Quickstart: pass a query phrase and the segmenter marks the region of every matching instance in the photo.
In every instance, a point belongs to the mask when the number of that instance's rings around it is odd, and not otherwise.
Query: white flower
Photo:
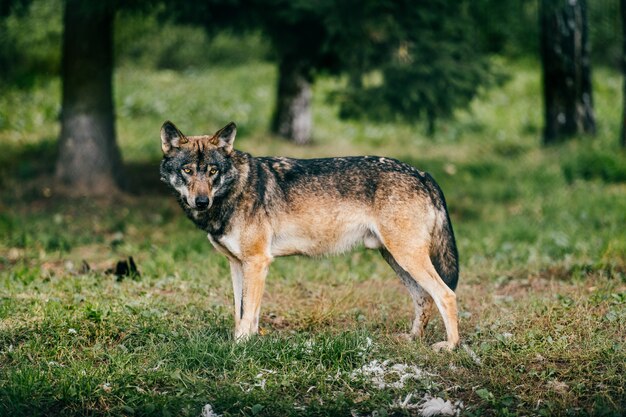
[[[202,408],[201,417],[220,417],[222,416],[214,412],[212,406],[209,404],[207,404]]]
[[[407,410],[418,410],[420,416],[426,417],[439,416],[459,416],[464,404],[460,401],[458,401],[453,404],[450,400],[446,401],[438,397],[432,397],[428,394],[424,395],[421,400],[413,403],[414,394],[410,393],[402,401],[402,398],[397,399],[391,404],[392,408],[397,408]]]
[[[431,398],[425,397],[426,401],[421,405],[420,410],[420,415],[424,417],[441,416],[454,416],[459,414],[462,407],[462,403],[458,403],[453,405],[449,400],[445,401],[441,398],[437,397],[433,397]]]
[[[430,374],[414,365],[402,364],[402,363],[389,366],[390,361],[386,360],[381,363],[374,359],[373,361],[352,373],[353,378],[360,376],[366,377],[372,385],[379,389],[392,388],[403,388],[409,379],[418,380],[428,377]]]

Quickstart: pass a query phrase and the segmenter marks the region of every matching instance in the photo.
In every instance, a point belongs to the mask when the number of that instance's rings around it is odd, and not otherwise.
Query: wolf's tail
[[[437,218],[435,227],[432,234],[429,256],[438,274],[450,289],[455,290],[458,282],[459,274],[459,268],[458,253],[454,234],[443,193],[437,184],[432,179],[430,186],[435,207],[437,211]]]

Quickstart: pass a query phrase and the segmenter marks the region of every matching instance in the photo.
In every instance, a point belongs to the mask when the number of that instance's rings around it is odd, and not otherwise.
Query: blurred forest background
[[[142,73],[196,74],[223,67],[249,68],[252,74],[271,64],[277,72],[268,77],[256,78],[256,86],[269,86],[274,91],[264,107],[271,107],[266,120],[250,121],[236,112],[223,111],[223,117],[207,118],[205,127],[231,118],[251,130],[272,132],[297,144],[309,144],[314,136],[312,91],[317,80],[332,80],[336,84],[323,93],[339,118],[409,125],[432,138],[457,111],[468,109],[474,98],[500,87],[516,73],[516,65],[532,66],[543,75],[542,95],[545,116],[540,126],[531,126],[547,145],[581,134],[596,134],[596,120],[593,103],[592,67],[619,71],[625,58],[620,33],[623,26],[618,2],[607,0],[567,4],[555,0],[535,1],[410,2],[394,1],[351,2],[317,1],[244,1],[234,0],[175,2],[149,0],[89,2],[66,1],[4,0],[0,12],[0,71],[5,100],[20,92],[39,91],[37,87],[61,82],[61,98],[43,113],[25,115],[9,110],[11,103],[4,106],[0,127],[3,141],[25,144],[21,135],[35,132],[28,123],[47,127],[45,136],[58,138],[55,178],[73,192],[92,195],[108,193],[125,184],[121,155],[117,137],[137,143],[116,130],[116,118],[127,116],[176,118],[176,106],[168,106],[173,88],[150,86],[155,93],[139,102],[135,93],[123,94],[121,106],[116,103],[114,73],[132,76]],[[215,104],[194,97],[205,113]],[[227,95],[224,82],[211,88]],[[626,146],[624,131],[616,141]],[[59,117],[60,125],[49,122]]]
[[[455,403],[464,415],[622,415],[626,407],[626,132],[625,128],[626,0],[340,0],[101,0],[0,0],[0,415],[198,415],[207,403],[222,415],[418,415],[422,398],[437,396]],[[183,215],[159,179],[160,146],[159,127],[169,119],[187,134],[209,134],[233,120],[239,127],[235,148],[257,155],[316,157],[375,154],[395,157],[432,173],[446,194],[462,260],[459,299],[462,350],[437,356],[426,347],[444,332],[438,319],[429,327],[426,343],[405,344],[392,336],[409,328],[410,299],[377,254],[362,250],[333,259],[279,259],[271,267],[261,320],[264,336],[245,345],[232,344],[231,290],[227,264]],[[354,374],[373,360],[420,365],[431,374],[398,387],[379,389]]]

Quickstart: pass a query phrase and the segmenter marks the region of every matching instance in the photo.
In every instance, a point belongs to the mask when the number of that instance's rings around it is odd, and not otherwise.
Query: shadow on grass
[[[21,193],[12,193],[26,199],[33,199],[41,196],[41,190],[35,189],[42,184],[50,184],[53,177],[58,153],[57,140],[47,138],[39,142],[32,144],[21,145],[9,144],[4,145],[2,154],[0,154],[0,191],[23,189]],[[167,187],[160,181],[159,166],[160,161],[132,161],[124,163],[123,169],[125,173],[126,183],[121,189],[130,196],[145,195],[169,195],[170,193]]]
[[[7,187],[13,183],[20,183],[33,180],[42,176],[49,176],[53,174],[57,153],[56,140],[47,138],[39,142],[32,144],[19,145],[15,144],[3,144],[3,151],[0,155],[0,189]]]
[[[124,168],[127,178],[127,183],[124,187],[124,191],[132,195],[169,195],[171,193],[165,184],[160,181],[159,167],[160,161],[134,161],[124,164]]]

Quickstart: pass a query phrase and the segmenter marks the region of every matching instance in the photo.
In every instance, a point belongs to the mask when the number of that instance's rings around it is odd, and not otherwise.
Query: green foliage
[[[562,162],[563,173],[569,183],[577,179],[589,180],[598,179],[608,183],[615,182],[626,182],[626,154],[616,149],[612,152],[604,149],[596,149],[588,147],[587,149],[577,152]]]
[[[468,4],[469,12],[473,21],[473,33],[479,46],[492,53],[501,54],[509,56],[537,56],[539,49],[539,29],[538,16],[539,0],[474,0]]]
[[[358,62],[362,64],[360,68],[351,68],[352,72],[347,90],[340,95],[341,115],[345,117],[365,117],[377,120],[393,120],[397,118],[407,121],[427,120],[430,134],[434,132],[435,119],[452,117],[454,109],[466,108],[482,87],[488,87],[496,81],[490,69],[489,62],[477,44],[473,28],[473,22],[467,10],[467,4],[455,1],[441,0],[426,2],[373,2],[362,9],[368,10],[361,20],[352,21],[353,15],[346,16],[342,26],[351,24],[365,28],[365,43],[361,42],[358,48],[350,47],[350,38],[342,43],[348,47],[341,55],[348,62]],[[364,71],[378,71],[379,79],[362,80]],[[337,26],[335,36],[341,38],[344,30]],[[347,31],[348,36],[352,35],[352,31]]]
[[[589,33],[591,44],[591,52],[593,63],[612,67],[617,69],[621,68],[623,57],[622,37],[618,35],[623,31],[622,25],[625,23],[621,20],[620,4],[620,0],[587,0],[588,7]]]
[[[145,1],[117,2],[118,13],[115,21],[114,47],[117,64],[142,66],[148,68],[183,70],[218,65],[228,65],[265,59],[269,52],[267,44],[258,33],[248,33],[243,40],[230,34],[221,26],[222,31],[210,30],[197,26],[180,24],[165,15],[167,2],[159,5],[149,0]],[[0,84],[32,85],[39,78],[48,78],[58,75],[60,70],[63,15],[64,0],[13,0],[14,4],[5,11],[6,16],[0,16]],[[193,14],[198,17],[199,10]]]
[[[304,0],[252,0],[249,5],[252,9],[260,27],[268,37],[273,47],[273,51],[279,62],[292,62],[295,67],[300,68],[304,75],[312,77],[321,72],[335,72],[341,69],[338,53],[345,52],[334,49],[330,43],[329,30],[326,24],[327,15],[337,12],[333,9],[334,2],[327,0],[312,2]]]
[[[469,9],[475,24],[474,33],[479,44],[491,53],[519,57],[525,56],[530,57],[538,56],[539,50],[538,40],[540,35],[538,17],[540,0],[474,0],[469,5]],[[599,65],[620,68],[622,56],[622,40],[618,35],[622,30],[622,26],[619,0],[593,0],[586,2],[588,14],[588,26],[591,45],[592,67]]]
[[[251,33],[235,36],[226,31],[219,33],[210,32],[199,26],[184,25],[161,17],[164,12],[157,10],[141,13],[129,11],[119,11],[115,28],[115,50],[117,62],[121,64],[157,69],[186,70],[228,65],[240,65],[247,62],[251,63],[265,59],[268,54],[268,45],[258,33]]]
[[[4,18],[8,16],[17,11],[19,13],[23,13],[28,6],[32,0],[4,0],[0,5],[0,18]]]
[[[33,0],[30,4],[15,8],[6,18],[0,18],[0,84],[16,83],[20,85],[32,85],[37,76],[51,77],[59,74],[62,30],[62,12],[63,0]]]

